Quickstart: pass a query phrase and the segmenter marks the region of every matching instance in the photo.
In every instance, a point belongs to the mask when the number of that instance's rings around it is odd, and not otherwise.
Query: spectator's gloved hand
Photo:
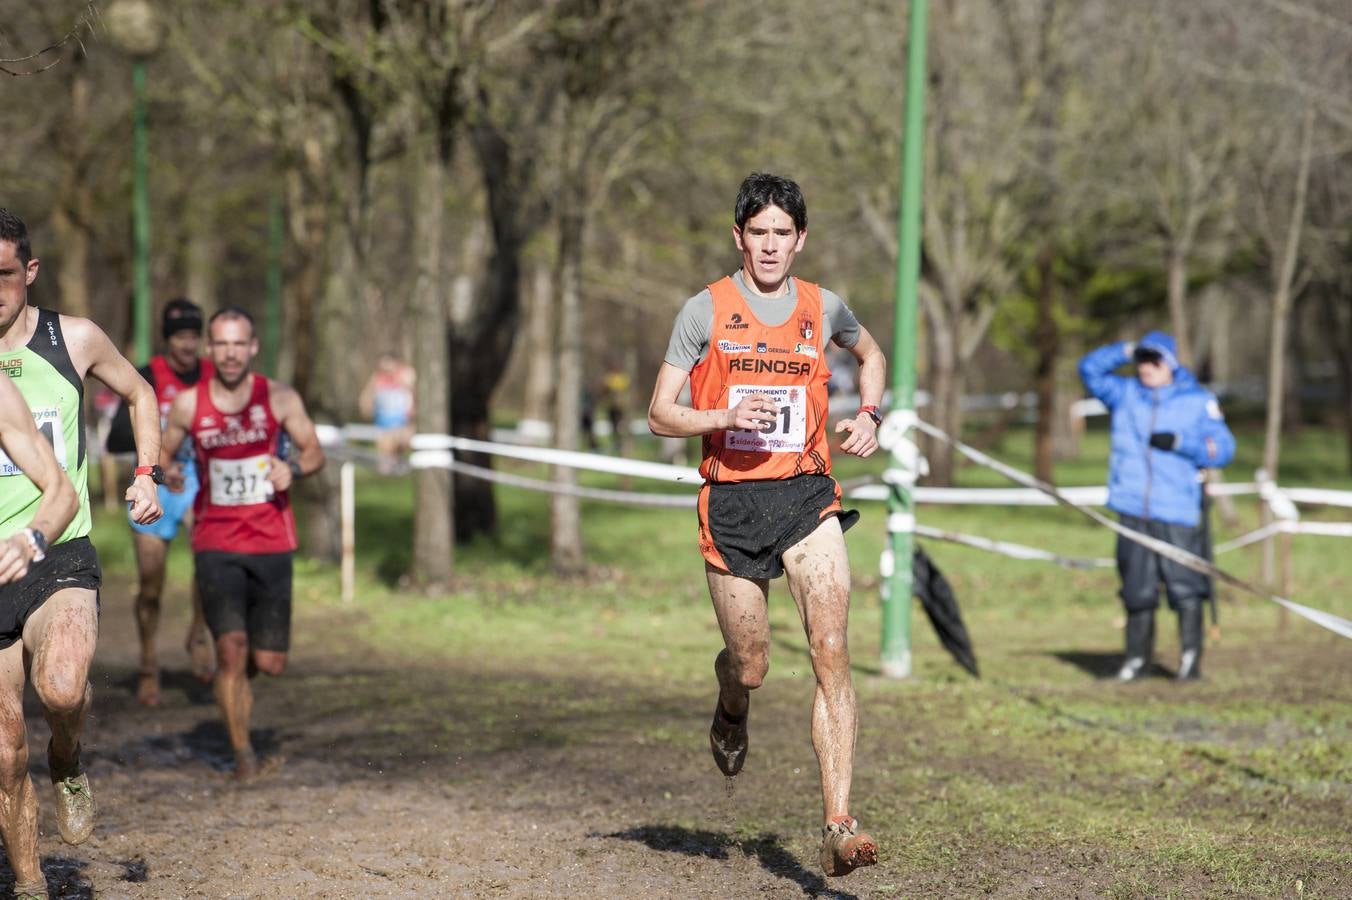
[[[1149,444],[1153,447],[1162,450],[1171,451],[1178,445],[1178,434],[1170,432],[1155,432],[1150,435]]]

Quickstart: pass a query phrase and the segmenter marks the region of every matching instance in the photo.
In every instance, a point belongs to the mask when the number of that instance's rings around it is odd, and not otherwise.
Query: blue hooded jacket
[[[1214,395],[1199,384],[1192,372],[1178,364],[1175,341],[1169,335],[1155,331],[1142,338],[1139,347],[1156,351],[1173,372],[1173,382],[1160,388],[1147,388],[1138,378],[1113,374],[1118,367],[1133,362],[1133,344],[1121,342],[1098,348],[1082,357],[1078,370],[1087,389],[1108,407],[1111,416],[1108,506],[1116,512],[1178,525],[1197,526],[1200,521],[1201,487],[1198,476],[1201,468],[1220,468],[1230,463],[1236,446]],[[1160,432],[1176,434],[1175,448],[1167,451],[1150,446],[1150,434]]]

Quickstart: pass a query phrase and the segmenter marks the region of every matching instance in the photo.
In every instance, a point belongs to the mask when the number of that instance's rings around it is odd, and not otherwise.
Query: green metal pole
[[[264,372],[277,378],[282,324],[282,261],[284,246],[284,225],[282,204],[279,195],[273,194],[269,206],[269,239],[268,262],[266,274],[266,296],[262,338],[264,362]]]
[[[891,416],[899,418],[905,429],[890,449],[892,476],[889,506],[890,565],[885,555],[882,652],[881,667],[886,677],[909,678],[912,669],[911,646],[912,570],[914,505],[910,489],[915,480],[915,455],[906,453],[913,419],[916,378],[916,323],[920,254],[920,218],[923,184],[924,92],[927,75],[926,54],[928,0],[911,0],[898,229],[899,238],[894,327]]]
[[[150,220],[148,190],[148,153],[146,91],[146,63],[142,58],[133,62],[134,113],[133,130],[134,149],[133,166],[133,240],[134,294],[133,322],[134,348],[137,365],[146,365],[149,361],[152,349],[151,342],[150,237]]]

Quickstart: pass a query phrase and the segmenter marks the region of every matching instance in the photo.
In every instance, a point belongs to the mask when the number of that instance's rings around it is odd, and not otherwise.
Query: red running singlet
[[[297,544],[295,521],[286,492],[275,493],[266,477],[277,444],[280,427],[269,405],[269,378],[253,373],[250,398],[242,410],[227,414],[215,408],[210,395],[210,380],[204,379],[198,382],[196,410],[190,431],[195,447],[201,484],[196,500],[192,542],[193,552],[212,551],[265,554],[295,551]]]

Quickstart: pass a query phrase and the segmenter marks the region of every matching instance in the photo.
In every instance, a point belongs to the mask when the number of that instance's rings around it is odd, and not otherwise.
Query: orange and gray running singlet
[[[710,286],[714,310],[708,355],[690,371],[692,402],[695,409],[732,408],[747,394],[759,393],[769,396],[779,408],[776,421],[760,430],[722,430],[704,436],[700,471],[706,482],[721,483],[784,479],[806,474],[829,475],[832,468],[826,430],[828,407],[826,345],[829,336],[822,333],[822,298],[819,286],[796,278],[798,297],[795,312],[779,326],[767,326],[756,317],[731,278],[726,277]]]

